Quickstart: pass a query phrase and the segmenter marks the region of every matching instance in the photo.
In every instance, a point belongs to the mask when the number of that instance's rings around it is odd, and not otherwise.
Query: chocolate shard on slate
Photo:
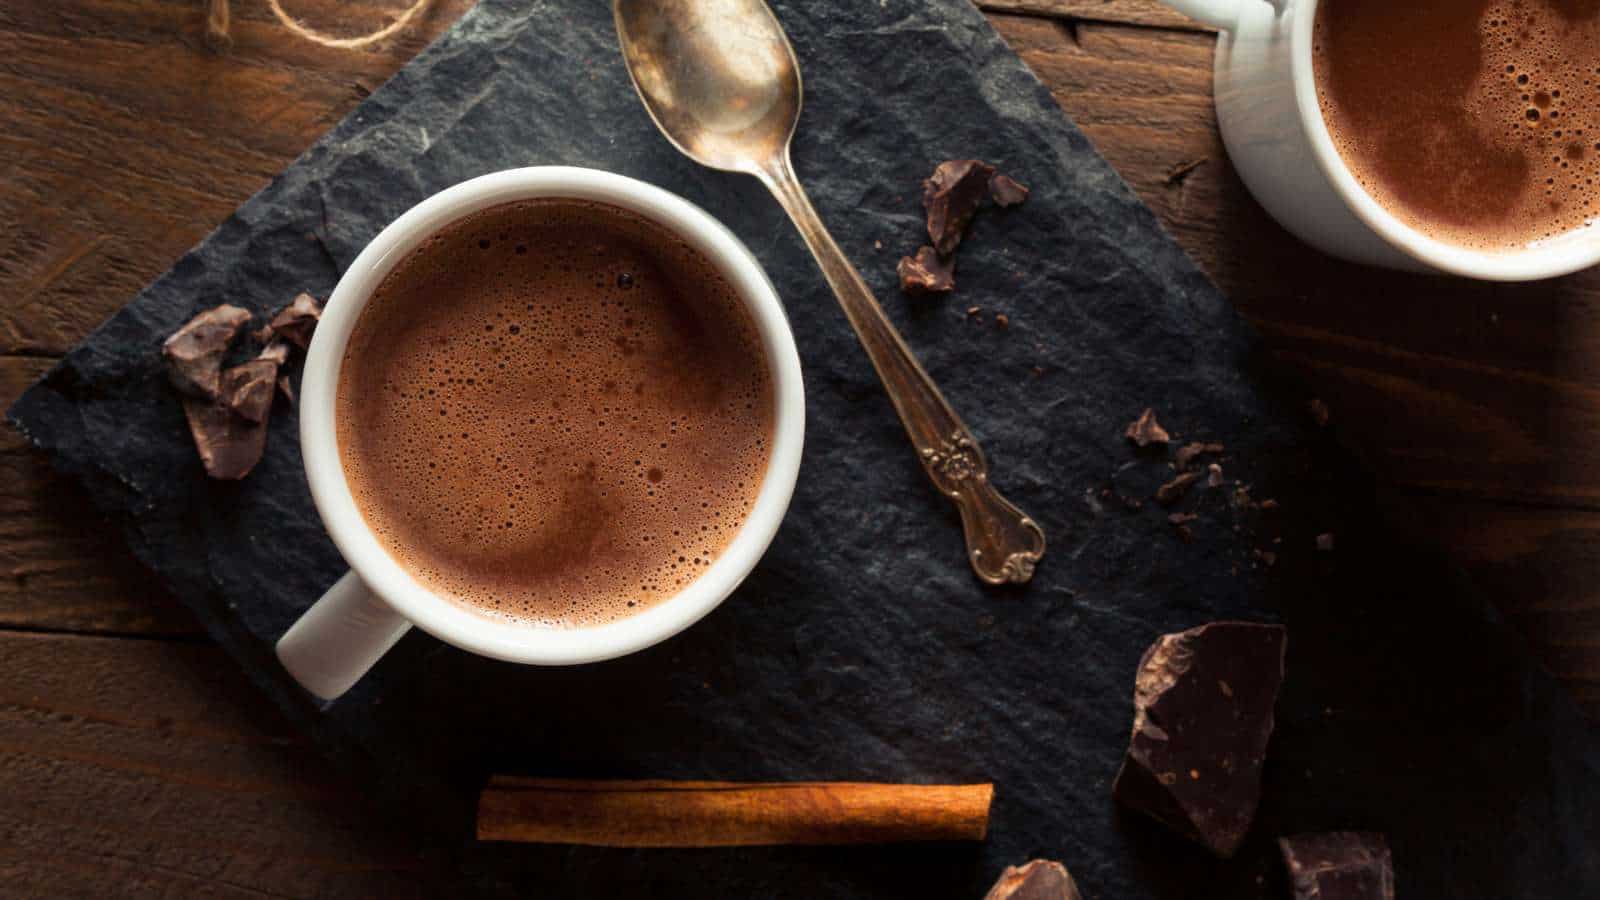
[[[979,160],[950,160],[939,164],[930,178],[924,181],[923,201],[927,216],[926,224],[930,240],[939,254],[947,257],[954,253],[982,201],[995,168]]]
[[[193,439],[208,477],[221,480],[235,480],[245,478],[261,458],[265,449],[267,426],[265,421],[255,422],[236,413],[222,401],[184,397],[183,405]]]
[[[989,182],[989,194],[996,204],[1003,207],[1013,206],[1021,203],[1026,200],[1029,194],[1029,190],[1026,186],[1003,174],[996,173]]]
[[[1158,422],[1152,408],[1146,408],[1137,419],[1126,427],[1124,433],[1125,437],[1140,447],[1145,447],[1152,444],[1159,444],[1164,445],[1170,442],[1170,435]]]
[[[273,335],[285,339],[303,350],[308,348],[312,334],[319,321],[322,308],[318,301],[309,294],[301,293],[272,319],[269,326]]]
[[[290,353],[290,345],[284,341],[277,339],[270,339],[256,358],[260,360],[269,360],[281,366],[287,363]]]
[[[1172,479],[1159,487],[1155,494],[1154,499],[1163,506],[1169,506],[1175,503],[1185,495],[1193,484],[1202,476],[1200,472],[1185,472],[1178,474]]]
[[[932,246],[922,246],[913,257],[903,257],[898,264],[897,271],[902,291],[912,295],[949,292],[955,288],[953,279],[954,257],[940,257]]]
[[[218,397],[222,361],[234,339],[252,316],[247,310],[224,304],[198,314],[162,343],[162,353],[167,363],[169,377],[173,385],[186,396],[211,399]]]
[[[1283,678],[1286,631],[1282,626],[1239,622],[1219,622],[1160,637],[1143,655],[1135,682],[1133,735],[1112,791],[1122,805],[1146,814],[1224,858],[1234,855],[1248,830],[1260,797],[1262,762],[1274,723],[1274,704]]]
[[[224,406],[236,414],[254,423],[264,423],[267,419],[273,399],[279,365],[273,359],[259,358],[227,369],[222,375],[220,399]]]
[[[998,880],[985,896],[983,900],[1082,900],[1074,881],[1067,869],[1060,862],[1038,859],[1019,867],[1013,866],[1007,867]]]
[[[1384,835],[1370,832],[1328,832],[1281,837],[1278,842],[1290,877],[1295,900],[1394,900],[1395,895],[1391,853]]]
[[[1221,454],[1225,449],[1223,444],[1211,442],[1190,442],[1175,452],[1175,463],[1180,470],[1185,469],[1198,457],[1205,454]]]

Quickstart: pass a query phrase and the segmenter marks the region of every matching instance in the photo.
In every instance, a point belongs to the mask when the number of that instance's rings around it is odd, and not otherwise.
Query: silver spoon
[[[797,59],[780,24],[763,0],[614,0],[613,11],[625,63],[648,112],[665,136],[684,154],[710,168],[752,174],[766,185],[799,229],[874,365],[932,481],[960,510],[970,563],[980,579],[991,584],[1028,582],[1046,546],[1039,525],[1000,495],[989,480],[986,460],[978,443],[890,323],[863,280],[828,233],[800,185],[790,158],[789,145],[801,111],[802,91]]]

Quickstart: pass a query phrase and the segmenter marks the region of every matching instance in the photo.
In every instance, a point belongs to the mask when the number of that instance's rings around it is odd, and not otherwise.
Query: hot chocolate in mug
[[[1444,273],[1492,281],[1526,281],[1559,276],[1600,264],[1600,230],[1592,226],[1557,240],[1511,250],[1479,250],[1433,238],[1404,222],[1370,195],[1343,160],[1320,107],[1313,51],[1317,13],[1329,0],[1163,0],[1169,7],[1220,30],[1215,57],[1215,101],[1220,132],[1233,166],[1256,199],[1281,225],[1307,243],[1334,256],[1360,263],[1412,271]]]

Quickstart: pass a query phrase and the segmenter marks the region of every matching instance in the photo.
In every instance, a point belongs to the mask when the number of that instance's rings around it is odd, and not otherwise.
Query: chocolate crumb
[[[985,896],[983,900],[1081,900],[1081,895],[1067,869],[1059,862],[1039,859],[1031,861],[1020,867],[1007,867],[997,881]]]
[[[1170,435],[1157,421],[1153,409],[1147,407],[1137,419],[1125,428],[1125,437],[1140,447],[1145,447],[1151,444],[1167,444],[1170,440]]]
[[[930,178],[924,181],[923,202],[926,212],[926,226],[931,242],[939,254],[948,256],[954,253],[980,204],[995,170],[981,160],[950,160],[939,164]]]
[[[996,315],[995,318],[996,324],[1003,328],[1009,328],[1009,317],[1005,314],[1001,313]]]
[[[1185,469],[1199,456],[1207,454],[1220,454],[1225,450],[1224,445],[1220,443],[1204,442],[1190,442],[1175,452],[1175,461],[1179,469]]]
[[[981,312],[981,307],[977,306],[969,306],[966,311],[966,315],[970,317],[977,317]]]
[[[239,307],[223,304],[198,314],[164,341],[161,349],[167,363],[170,382],[182,393],[192,397],[215,399],[219,393],[222,361],[233,341],[252,316],[249,312]]]
[[[1160,505],[1169,506],[1181,499],[1201,476],[1198,472],[1178,473],[1172,480],[1159,487],[1154,498]]]
[[[1268,498],[1268,499],[1261,501],[1257,508],[1264,510],[1274,510],[1279,507],[1279,503],[1274,499]]]
[[[1020,204],[1028,198],[1030,191],[1026,186],[1003,174],[997,173],[989,181],[989,193],[994,202],[1001,207],[1008,207]]]
[[[1314,398],[1308,403],[1310,413],[1315,423],[1320,427],[1325,427],[1329,422],[1331,418],[1331,413],[1326,403],[1319,398]]]
[[[286,307],[273,317],[269,326],[273,335],[286,340],[303,350],[308,348],[312,334],[320,318],[322,309],[317,300],[307,293],[301,293]]]
[[[1316,536],[1315,541],[1316,550],[1323,552],[1332,552],[1335,548],[1335,538],[1333,533],[1323,533]]]
[[[1253,552],[1254,557],[1261,562],[1267,567],[1272,567],[1276,561],[1276,553],[1259,549],[1255,549]]]
[[[1219,487],[1223,485],[1224,481],[1222,470],[1219,464],[1211,463],[1208,468],[1207,486],[1213,488]]]
[[[923,246],[912,256],[902,257],[897,267],[901,290],[907,294],[916,295],[951,292],[955,287],[953,279],[954,258],[941,258],[932,247]]]

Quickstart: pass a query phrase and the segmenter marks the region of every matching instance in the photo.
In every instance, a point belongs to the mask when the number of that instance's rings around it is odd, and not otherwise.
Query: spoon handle
[[[786,153],[755,173],[772,192],[803,236],[879,375],[931,481],[958,506],[964,529],[969,559],[978,577],[989,584],[1027,583],[1045,549],[1045,537],[1037,523],[1000,495],[989,479],[987,461],[977,441],[893,327],[862,278],[831,237],[804,192]]]

